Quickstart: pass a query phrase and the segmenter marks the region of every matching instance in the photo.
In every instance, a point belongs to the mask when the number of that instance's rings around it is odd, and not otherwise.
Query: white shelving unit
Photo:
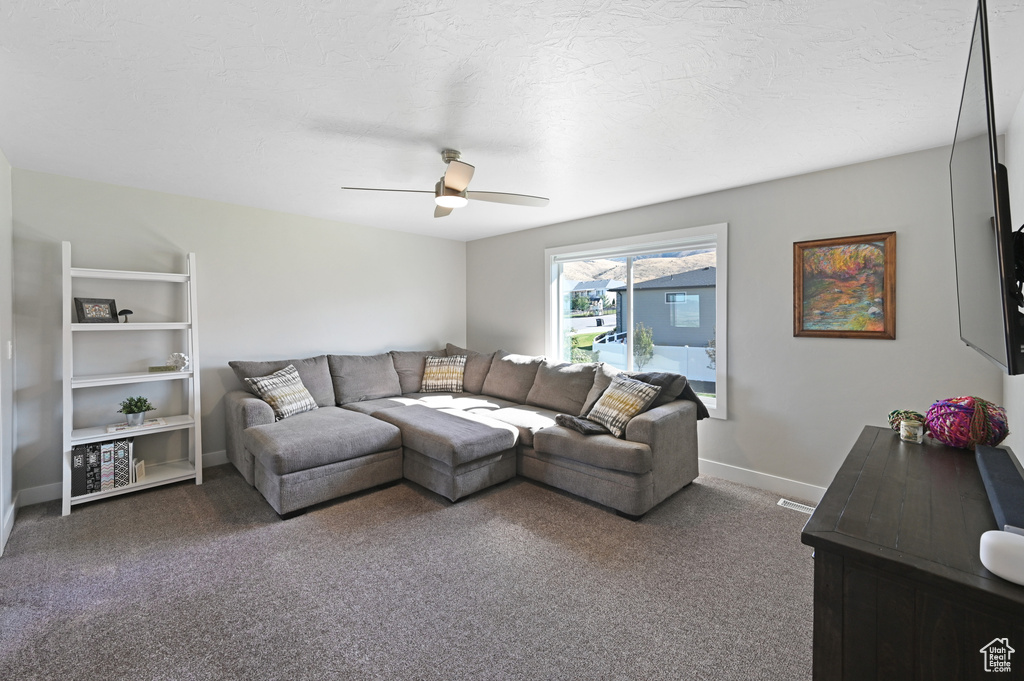
[[[197,295],[195,283],[196,263],[195,253],[188,253],[186,273],[167,273],[77,268],[71,265],[71,242],[62,242],[63,284],[63,515],[68,515],[73,505],[175,482],[194,479],[197,485],[202,483],[202,463],[198,336],[196,307]],[[77,445],[129,438],[137,439],[174,431],[187,431],[187,458],[146,461],[144,478],[122,487],[72,497],[72,449]],[[185,287],[184,310],[174,312],[182,320],[167,322],[99,323],[74,323],[76,284],[88,279],[127,282],[150,282]],[[111,433],[107,432],[107,426],[116,420],[76,427],[75,410],[76,399],[86,404],[91,389],[170,382],[183,381],[183,395],[187,408],[180,414],[159,413],[165,424]],[[190,358],[190,365],[187,371],[161,372],[138,371],[138,367],[126,367],[126,372],[83,374],[75,371],[75,341],[98,334],[109,334],[114,337],[128,333],[134,345],[145,347],[157,335],[169,332],[185,337],[180,350]]]

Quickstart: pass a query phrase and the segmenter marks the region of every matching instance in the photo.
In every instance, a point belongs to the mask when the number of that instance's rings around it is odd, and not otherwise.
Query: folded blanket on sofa
[[[697,412],[696,417],[698,421],[710,417],[708,409],[693,390],[688,381],[682,392],[677,399],[684,399],[694,402],[697,406]]]
[[[709,412],[704,404],[693,390],[687,378],[679,374],[668,372],[623,372],[629,377],[662,388],[662,393],[652,406],[659,406],[675,399],[682,399],[694,402],[697,406],[697,421],[709,417]]]
[[[607,434],[611,432],[604,426],[598,423],[585,418],[573,416],[566,414],[556,414],[555,421],[557,425],[572,429],[585,435]]]
[[[683,376],[676,374],[664,372],[623,372],[626,376],[670,391],[671,399],[682,399],[696,403],[696,420],[701,420],[710,416],[708,409],[693,390],[688,380]],[[576,431],[586,435],[603,434],[611,433],[606,427],[583,416],[574,416],[560,413],[555,417],[556,424]],[[680,391],[680,382],[682,386]]]

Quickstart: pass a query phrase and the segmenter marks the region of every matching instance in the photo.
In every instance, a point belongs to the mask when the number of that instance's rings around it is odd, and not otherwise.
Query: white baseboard
[[[206,468],[229,463],[227,456],[226,449],[213,452],[203,452],[203,468]]]
[[[62,484],[58,482],[30,488],[24,488],[15,493],[15,507],[19,507],[61,499],[62,493]],[[219,451],[203,454],[203,468],[225,464],[229,462],[225,449]]]
[[[7,509],[2,519],[2,525],[0,525],[0,555],[1,557],[12,530],[15,520],[19,494],[15,493],[11,506]]]
[[[18,500],[17,504],[18,508],[39,503],[60,499],[62,495],[62,484],[57,482],[19,490],[16,495]]]
[[[817,504],[825,492],[825,488],[744,468],[700,458],[699,463],[700,473],[720,478],[774,492],[795,501],[809,501]]]

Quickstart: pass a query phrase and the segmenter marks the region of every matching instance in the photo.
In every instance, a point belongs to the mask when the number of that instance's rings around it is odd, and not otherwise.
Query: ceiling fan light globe
[[[460,208],[466,206],[468,202],[467,198],[454,194],[444,194],[435,197],[435,203],[439,206],[447,208]]]
[[[468,202],[465,191],[459,191],[445,185],[443,176],[440,181],[435,185],[435,202],[438,206],[451,209],[464,207]]]

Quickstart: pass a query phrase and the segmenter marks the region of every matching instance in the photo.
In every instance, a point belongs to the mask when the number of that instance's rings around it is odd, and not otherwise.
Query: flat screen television
[[[1014,234],[1010,220],[1010,208],[1006,168],[999,162],[994,112],[985,0],[979,0],[953,148],[949,164],[960,335],[963,341],[1012,375],[1024,373],[1024,317],[1018,299],[1020,290],[1014,263]]]

